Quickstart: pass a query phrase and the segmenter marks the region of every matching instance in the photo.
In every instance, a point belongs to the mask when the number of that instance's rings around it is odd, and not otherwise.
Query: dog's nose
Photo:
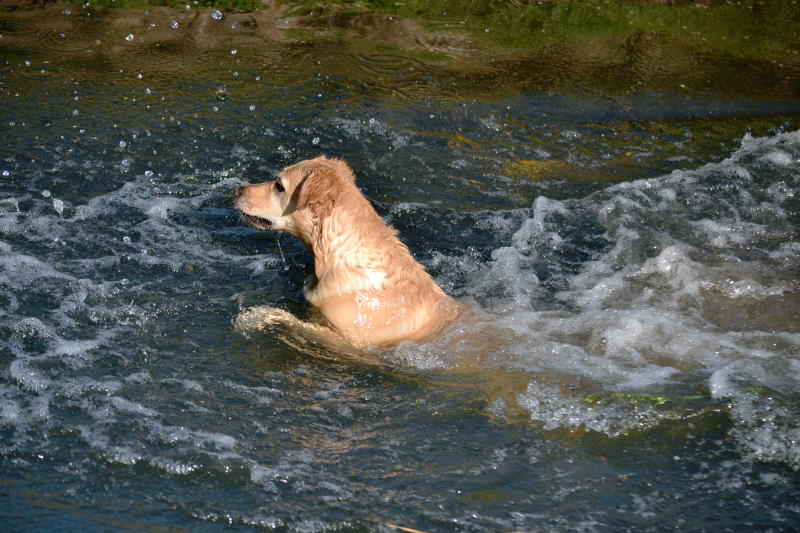
[[[236,197],[240,197],[242,193],[243,189],[243,187],[236,187],[234,190],[234,196]]]

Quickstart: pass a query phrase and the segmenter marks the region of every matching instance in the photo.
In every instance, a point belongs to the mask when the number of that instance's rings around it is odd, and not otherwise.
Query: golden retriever
[[[252,312],[249,319],[303,328],[312,336],[323,337],[329,333],[336,335],[355,348],[390,347],[404,341],[424,342],[432,339],[467,307],[448,296],[412,256],[408,248],[397,237],[397,231],[387,225],[357,188],[353,172],[343,160],[322,157],[300,162],[283,170],[276,181],[235,188],[235,205],[245,221],[258,229],[284,231],[296,236],[314,256],[314,276],[305,289],[306,299],[321,312],[331,327],[303,322],[286,311],[270,308]]]

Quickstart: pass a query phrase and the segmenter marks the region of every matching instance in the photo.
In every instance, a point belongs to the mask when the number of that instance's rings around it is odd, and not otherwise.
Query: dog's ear
[[[341,189],[341,185],[335,169],[328,165],[322,164],[315,164],[303,178],[295,190],[297,210],[309,209],[316,218],[324,218],[330,215]]]

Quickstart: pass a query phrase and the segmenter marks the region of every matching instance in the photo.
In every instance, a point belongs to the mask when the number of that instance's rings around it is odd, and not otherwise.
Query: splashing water
[[[798,212],[800,136],[790,125],[800,110],[794,102],[754,101],[703,94],[521,94],[491,100],[432,98],[428,86],[439,82],[409,57],[340,58],[421,82],[395,97],[371,96],[357,82],[323,75],[286,84],[245,63],[251,55],[244,22],[235,57],[225,38],[213,62],[175,84],[174,70],[137,43],[145,31],[131,28],[113,35],[126,61],[110,68],[101,55],[88,71],[86,60],[53,62],[41,76],[24,63],[39,59],[6,56],[1,97],[7,117],[1,124],[0,189],[0,523],[13,530],[183,528],[189,530],[381,530],[391,523],[428,531],[580,530],[596,531],[716,528],[792,531],[800,519],[797,498],[800,481],[800,325]],[[475,321],[457,324],[433,344],[408,343],[368,361],[334,353],[279,328],[242,335],[231,324],[242,309],[270,304],[307,319],[302,288],[312,262],[301,243],[243,226],[231,204],[232,189],[319,153],[343,157],[354,167],[360,187],[445,290],[475,307]],[[209,28],[171,13],[172,27]],[[270,49],[253,64],[270,64]],[[197,55],[196,44],[175,41]]]

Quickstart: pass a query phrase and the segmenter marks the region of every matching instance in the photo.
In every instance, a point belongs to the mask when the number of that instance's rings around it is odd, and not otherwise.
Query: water
[[[340,531],[391,530],[390,523],[430,531],[764,530],[793,531],[800,522],[800,366],[799,265],[800,105],[792,99],[701,92],[525,91],[496,98],[417,92],[416,74],[394,95],[346,76],[276,76],[285,66],[245,69],[247,49],[208,62],[203,76],[189,76],[177,63],[174,78],[147,53],[120,69],[101,60],[81,66],[37,50],[2,48],[0,204],[0,520],[10,531],[142,529]],[[230,204],[233,187],[270,178],[286,164],[322,153],[343,157],[354,167],[362,190],[447,291],[474,306],[483,321],[458,325],[430,345],[405,344],[368,362],[321,350],[280,331],[236,333],[231,322],[243,308],[269,304],[306,316],[301,287],[312,260],[295,240],[243,227]]]

